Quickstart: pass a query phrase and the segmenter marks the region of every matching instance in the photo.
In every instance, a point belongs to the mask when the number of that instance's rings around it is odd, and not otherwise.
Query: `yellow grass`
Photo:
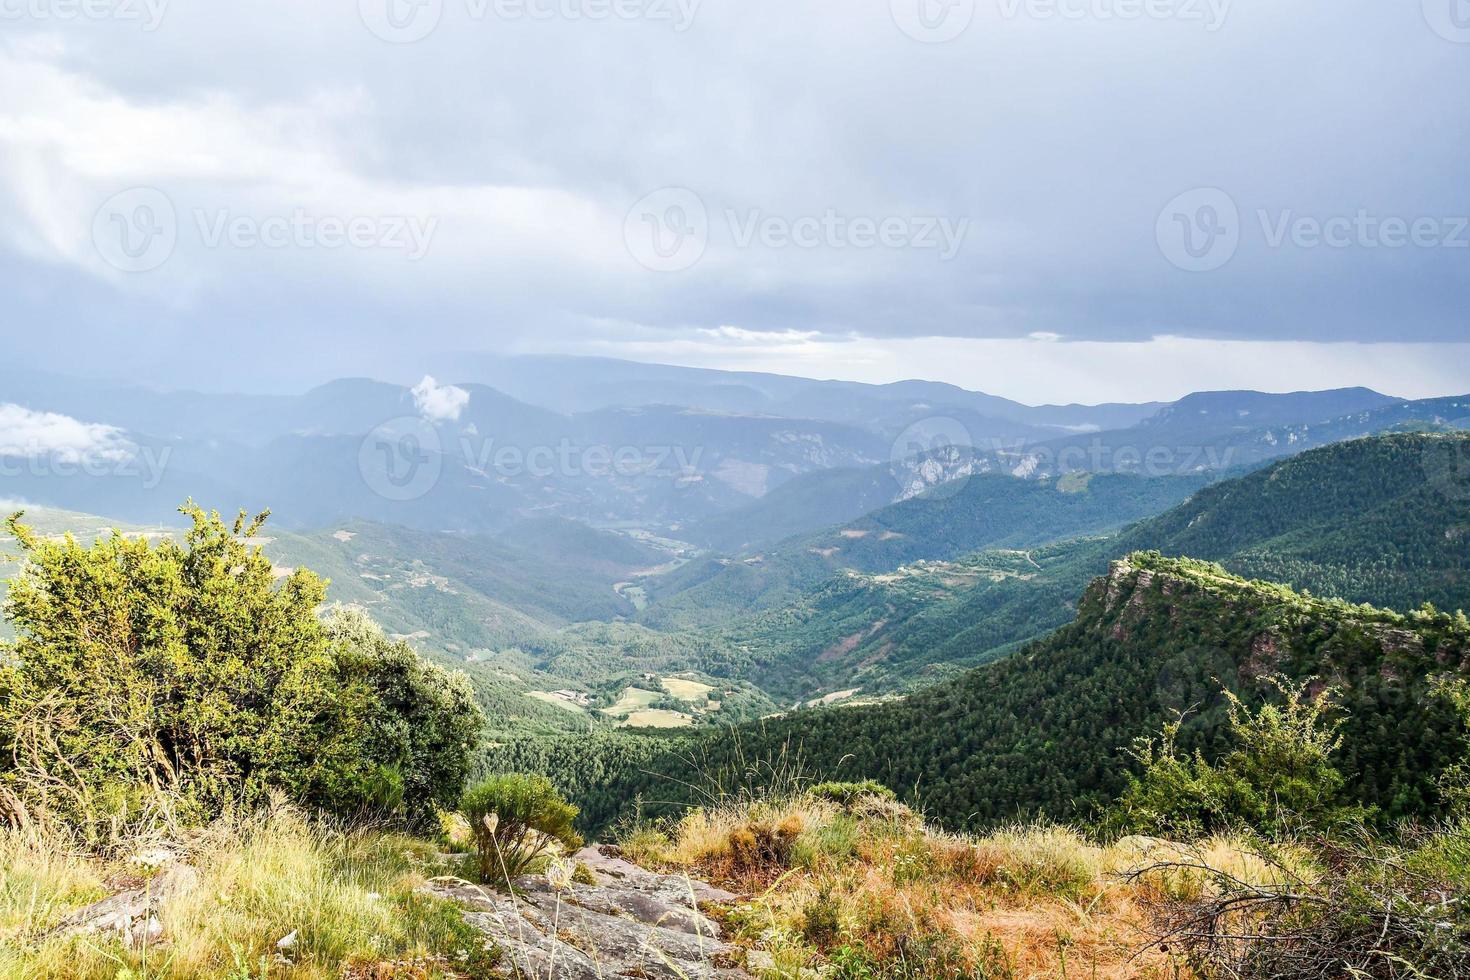
[[[658,693],[635,687],[628,687],[622,693],[616,703],[607,708],[601,709],[604,713],[611,715],[618,715],[628,713],[646,708],[662,696]]]
[[[665,709],[647,709],[629,713],[626,721],[621,724],[625,727],[667,728],[676,728],[689,726],[693,724],[693,717],[682,713]]]
[[[581,714],[585,713],[585,708],[545,691],[526,691],[527,696],[547,704],[575,713]]]
[[[795,794],[785,800],[735,804],[696,810],[664,829],[641,826],[623,840],[626,854],[643,863],[703,876],[752,897],[727,909],[727,925],[738,944],[765,951],[776,965],[767,976],[796,976],[799,971],[836,963],[881,973],[895,970],[915,977],[965,974],[989,977],[1181,977],[1189,974],[1166,953],[1148,947],[1146,904],[1162,890],[1175,894],[1208,886],[1202,873],[1173,868],[1137,881],[1127,873],[1157,861],[1209,864],[1249,880],[1269,881],[1274,873],[1239,842],[1221,838],[1176,853],[1165,843],[1135,838],[1100,847],[1069,828],[1042,824],[1013,826],[978,837],[934,831],[899,804],[874,804],[848,813],[835,803]],[[742,841],[763,833],[778,837],[782,827],[796,831],[788,853],[766,868],[741,860]]]
[[[441,967],[462,955],[482,956],[483,938],[467,929],[456,909],[413,893],[426,874],[438,874],[432,849],[422,842],[395,834],[338,832],[315,826],[290,810],[278,809],[251,819],[222,820],[184,842],[189,873],[159,871],[151,881],[178,880],[158,912],[163,935],[151,943],[132,949],[108,935],[64,936],[48,932],[67,914],[113,892],[143,883],[136,866],[125,861],[101,862],[68,851],[64,842],[21,832],[0,832],[0,977],[151,978],[229,977],[233,980],[263,977],[324,978],[342,976],[345,969],[372,970],[382,960],[411,964],[421,977],[442,975]],[[283,951],[277,943],[294,932],[297,939]]]
[[[674,677],[662,677],[663,685],[671,695],[681,700],[695,702],[705,700],[710,693],[715,690],[713,686],[686,679]]]

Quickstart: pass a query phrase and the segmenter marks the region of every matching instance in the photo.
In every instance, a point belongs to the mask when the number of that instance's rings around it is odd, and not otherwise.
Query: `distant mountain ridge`
[[[1113,559],[1143,549],[1221,562],[1232,573],[1267,578],[1318,594],[1400,608],[1415,608],[1427,600],[1448,611],[1470,607],[1470,434],[1402,433],[1331,444],[1230,480],[1201,487],[1188,500],[1113,534],[1078,538],[1023,552],[995,550],[908,565],[899,572],[838,575],[797,594],[774,592],[781,599],[727,625],[722,632],[760,668],[750,675],[773,693],[805,698],[856,686],[869,693],[935,682],[1010,652],[1018,645],[1065,624],[1075,615],[1075,597]],[[725,569],[727,591],[743,596],[764,570],[736,563]],[[718,605],[721,592],[705,584],[690,593]],[[661,616],[656,605],[645,617],[655,622]],[[839,530],[831,534],[833,544],[844,543]],[[908,504],[922,513],[923,498]]]
[[[766,547],[785,536],[812,532],[920,494],[957,477],[1001,473],[1029,479],[1063,476],[1072,471],[1210,475],[1263,462],[1331,441],[1408,425],[1452,427],[1470,418],[1470,398],[1405,402],[1363,389],[1278,395],[1252,392],[1199,392],[1171,405],[1031,406],[945,384],[917,381],[877,385],[589,359],[466,359],[450,377],[481,379],[420,389],[361,378],[339,379],[298,395],[245,395],[157,392],[134,386],[0,371],[0,401],[120,430],[118,439],[134,449],[139,466],[66,467],[37,451],[20,465],[9,459],[0,478],[0,494],[140,522],[167,521],[185,496],[250,509],[270,503],[281,525],[305,530],[356,518],[439,531],[496,532],[524,518],[552,515],[599,526],[638,527],[726,552]]]

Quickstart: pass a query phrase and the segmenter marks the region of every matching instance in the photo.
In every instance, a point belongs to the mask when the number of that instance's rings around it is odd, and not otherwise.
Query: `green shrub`
[[[1230,734],[1236,746],[1217,764],[1208,763],[1199,752],[1186,757],[1175,750],[1180,723],[1166,724],[1160,739],[1139,739],[1131,752],[1144,771],[1131,780],[1107,820],[1114,830],[1189,838],[1242,829],[1279,837],[1298,830],[1320,830],[1353,824],[1371,814],[1343,799],[1344,778],[1330,760],[1341,744],[1340,719],[1328,719],[1331,691],[1326,688],[1310,698],[1307,692],[1313,678],[1298,684],[1277,677],[1271,679],[1283,701],[1252,711],[1227,690]]]
[[[820,870],[825,864],[845,862],[855,856],[862,830],[859,820],[851,815],[841,814],[819,823],[803,832],[793,846],[792,859],[794,864],[812,870]]]
[[[355,738],[341,742],[342,772],[352,773],[352,758],[364,760],[368,770],[323,788],[324,803],[335,812],[349,811],[357,798],[377,813],[396,813],[417,829],[434,827],[438,811],[453,808],[463,788],[483,720],[470,683],[463,673],[447,671],[420,658],[405,642],[388,640],[378,625],[359,610],[338,608],[326,620],[326,634],[345,683],[355,689],[362,702]]]
[[[11,587],[4,609],[17,633],[0,669],[0,809],[14,819],[46,813],[78,829],[91,843],[105,844],[151,820],[198,822],[235,804],[255,805],[277,792],[311,810],[420,819],[457,793],[481,719],[463,681],[419,662],[407,647],[389,644],[364,618],[337,618],[330,627],[317,618],[326,583],[303,568],[278,581],[270,559],[246,542],[259,534],[267,515],[227,523],[189,503],[180,510],[193,521],[182,542],[115,535],[85,547],[72,538],[42,541],[13,516],[6,523],[27,561]]]
[[[519,774],[508,774],[490,777],[464,792],[459,806],[473,832],[479,873],[482,882],[507,885],[528,870],[533,862],[558,845],[572,851],[580,847],[583,841],[573,828],[579,809],[565,801],[545,777]]]
[[[805,940],[820,948],[827,948],[840,934],[839,904],[832,896],[829,890],[824,890],[805,905],[802,914],[801,932]]]
[[[861,801],[873,799],[888,801],[896,800],[896,794],[878,781],[870,779],[858,782],[829,781],[817,784],[810,788],[809,793],[815,798],[835,803],[846,809],[850,809]]]

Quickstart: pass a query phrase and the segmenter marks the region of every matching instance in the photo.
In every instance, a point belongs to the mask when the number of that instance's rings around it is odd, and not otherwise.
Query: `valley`
[[[1204,789],[1242,759],[1242,738],[1329,741],[1331,808],[1373,841],[1410,822],[1454,819],[1470,739],[1470,440],[1463,398],[1405,402],[1359,390],[1284,397],[1220,392],[1168,406],[1028,409],[937,391],[998,412],[1006,446],[898,440],[916,452],[881,462],[883,439],[920,410],[888,391],[750,382],[748,392],[685,378],[685,408],[611,406],[589,391],[553,389],[555,407],[531,408],[466,385],[467,407],[502,409],[531,429],[612,425],[632,445],[693,425],[713,468],[632,472],[515,478],[445,456],[423,495],[394,500],[391,457],[351,459],[373,430],[355,399],[388,408],[390,387],[348,382],[293,400],[200,402],[222,434],[249,419],[291,426],[308,411],[317,429],[266,435],[213,477],[238,497],[284,491],[284,519],[220,524],[189,507],[165,519],[160,496],[198,473],[178,467],[147,491],[104,495],[113,513],[66,509],[100,490],[70,477],[5,485],[22,520],[0,535],[0,600],[30,554],[87,554],[131,575],[142,554],[229,579],[228,565],[190,565],[200,549],[235,548],[242,586],[282,601],[317,603],[298,628],[369,645],[381,660],[346,659],[311,683],[348,683],[361,662],[398,672],[372,694],[382,712],[422,716],[375,731],[373,744],[459,755],[450,781],[522,793],[572,800],[559,840],[618,840],[619,874],[699,871],[746,893],[765,888],[769,917],[797,939],[732,920],[742,945],[724,947],[770,977],[783,958],[889,956],[890,923],[867,917],[895,880],[974,906],[972,925],[937,927],[932,940],[992,966],[1022,955],[1055,970],[1067,961],[1008,924],[1021,906],[1069,922],[1076,894],[1100,903],[1141,867],[1138,832],[1199,840],[1207,861],[1274,875],[1255,834],[1276,818],[1244,775],[1223,798]],[[417,895],[530,956],[543,946],[575,949],[551,926],[530,936],[484,917],[480,887],[444,871],[494,879],[451,853],[413,858]],[[1087,932],[1088,955],[1125,975],[1158,912],[1153,887],[1128,883],[1129,904],[1108,907],[1105,930]],[[1018,875],[1069,854],[1079,868],[1022,893],[989,872],[935,870],[973,851]],[[383,773],[349,776],[348,806],[405,793],[420,770],[397,762]],[[316,853],[290,814],[265,818],[262,840]],[[816,919],[826,902],[867,945],[855,954]],[[452,705],[471,734],[451,747],[432,731]],[[418,431],[443,439],[493,421],[469,414]],[[730,413],[780,407],[827,413],[819,420]],[[151,629],[153,598],[115,620]],[[327,703],[351,711],[364,695],[349,686]],[[1129,447],[1147,437],[1159,449],[1138,466]],[[1459,845],[1454,823],[1422,848]],[[105,677],[116,652],[79,661]],[[302,791],[339,799],[338,777]],[[1089,419],[1131,423],[1080,437]],[[977,923],[1007,946],[974,946]],[[35,585],[14,611],[34,622]],[[385,869],[374,880],[401,892],[406,880]],[[37,635],[4,631],[35,657]],[[576,867],[608,860],[602,850],[583,850]],[[439,943],[479,942],[450,926]],[[584,873],[589,902],[606,882]]]

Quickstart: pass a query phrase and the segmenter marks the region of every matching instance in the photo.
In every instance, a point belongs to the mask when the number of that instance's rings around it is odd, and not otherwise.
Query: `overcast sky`
[[[927,376],[1034,402],[1157,399],[1215,386],[1283,389],[1366,384],[1407,396],[1470,392],[1470,4],[1465,0],[264,0],[0,0],[0,327],[8,360],[22,365],[207,388],[289,389],[351,373],[410,380],[454,350],[566,352],[880,381]]]

